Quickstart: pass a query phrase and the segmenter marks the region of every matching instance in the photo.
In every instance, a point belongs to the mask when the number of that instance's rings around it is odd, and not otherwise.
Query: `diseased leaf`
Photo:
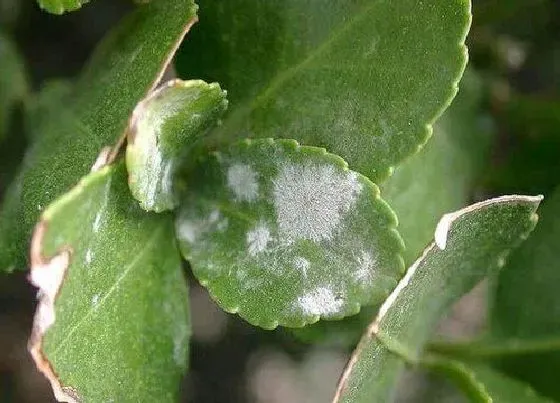
[[[321,146],[347,160],[351,168],[378,182],[386,178],[393,166],[418,150],[431,134],[429,126],[447,105],[456,92],[456,86],[466,63],[465,37],[470,23],[470,2],[466,0],[438,0],[427,2],[412,0],[388,1],[308,1],[292,0],[280,1],[243,0],[232,2],[200,1],[204,21],[183,48],[184,58],[179,58],[177,65],[181,74],[220,82],[228,91],[231,103],[231,112],[214,134],[215,141],[230,141],[232,136],[253,137],[293,138],[307,145]]]
[[[170,0],[165,2],[154,1],[147,5],[139,7],[120,24],[99,47],[83,75],[78,80],[72,94],[52,104],[44,103],[47,110],[40,111],[35,108],[33,112],[42,114],[42,124],[34,128],[41,135],[31,136],[35,140],[29,149],[17,179],[10,190],[12,199],[20,201],[3,208],[0,214],[0,243],[3,247],[0,256],[0,267],[16,267],[22,269],[26,267],[27,246],[31,231],[42,209],[70,188],[96,164],[96,168],[112,158],[106,148],[96,163],[96,158],[105,146],[112,146],[123,138],[131,114],[136,104],[155,86],[184,34],[195,20],[196,5],[190,0]]]
[[[445,215],[437,226],[435,237],[436,242],[429,246],[424,253],[408,270],[405,276],[380,308],[378,315],[368,328],[353,355],[341,379],[334,402],[357,402],[390,401],[397,376],[403,369],[405,362],[417,362],[425,343],[439,320],[457,299],[464,294],[487,275],[495,272],[504,265],[506,256],[533,228],[537,220],[535,211],[542,197],[514,196],[506,196],[472,205],[455,213]]]
[[[402,242],[395,229],[396,219],[389,207],[380,199],[378,188],[365,177],[349,170],[342,159],[316,147],[301,147],[293,140],[261,140],[241,142],[220,153],[215,153],[195,170],[186,181],[190,185],[181,200],[176,226],[182,252],[193,268],[194,274],[226,311],[236,312],[250,323],[271,329],[278,325],[296,327],[315,322],[321,318],[340,318],[357,313],[363,304],[375,304],[383,300],[394,287],[402,273]]]
[[[7,132],[11,116],[15,105],[26,97],[28,89],[27,79],[22,61],[14,45],[7,36],[0,32],[0,141],[3,139]]]
[[[492,307],[490,343],[494,346],[492,356],[509,373],[532,384],[538,391],[555,399],[560,399],[556,374],[560,371],[560,295],[558,291],[560,280],[560,186],[545,202],[540,212],[542,219],[536,230],[522,247],[515,251],[509,260],[506,269],[499,277]]]
[[[488,403],[543,403],[547,402],[552,403],[550,400],[538,395],[529,385],[510,378],[486,365],[479,363],[457,361],[439,357],[431,357],[423,359],[421,365],[446,377],[451,380],[469,397],[469,401],[473,402]]]
[[[217,83],[209,84],[199,80],[184,81],[174,80],[154,92],[144,100],[138,104],[133,114],[128,135],[126,158],[130,190],[143,209],[159,212],[173,209],[178,203],[174,181],[175,175],[180,168],[182,160],[186,158],[195,141],[216,123],[227,107],[226,94]]]
[[[34,237],[32,253],[31,281],[40,288],[40,301],[35,318],[30,350],[40,370],[48,376],[59,401],[106,402],[177,402],[180,379],[186,368],[190,328],[187,289],[176,244],[172,241],[173,225],[171,216],[150,214],[143,211],[129,193],[124,162],[88,175],[74,188],[44,211]]]
[[[66,12],[73,11],[79,9],[83,5],[89,2],[91,0],[37,0],[40,7],[45,10],[51,13],[58,14],[62,14]]]
[[[468,69],[463,78],[458,96],[450,107],[434,126],[434,134],[423,150],[398,166],[393,174],[382,186],[381,193],[383,197],[396,212],[399,219],[398,229],[405,242],[406,249],[404,255],[406,264],[412,264],[431,240],[438,220],[445,212],[458,209],[468,204],[474,187],[475,180],[487,159],[491,137],[485,120],[481,118],[478,112],[480,102],[481,84],[477,75]],[[308,343],[312,341],[348,346],[355,345],[367,326],[376,315],[378,306],[362,308],[359,315],[339,321],[322,321],[304,328],[289,331]]]

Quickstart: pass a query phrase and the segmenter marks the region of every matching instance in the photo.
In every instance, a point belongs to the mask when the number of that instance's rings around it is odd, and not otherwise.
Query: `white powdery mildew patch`
[[[92,306],[96,309],[99,302],[99,296],[100,295],[96,294],[92,297]]]
[[[332,290],[326,287],[320,287],[298,298],[298,304],[306,315],[330,315],[338,313],[344,302],[341,298],[336,298]]]
[[[220,221],[221,215],[220,211],[217,209],[213,209],[206,219],[198,219],[192,220],[185,215],[181,215],[177,223],[177,231],[180,239],[189,243],[193,243],[203,234],[211,230],[214,225]]]
[[[246,239],[248,247],[248,251],[251,256],[255,256],[261,252],[265,251],[270,241],[272,240],[270,232],[267,226],[263,223],[259,223],[256,227],[251,230],[247,232]]]
[[[294,267],[303,274],[304,277],[307,278],[307,271],[310,265],[310,262],[306,259],[300,256],[297,256],[294,260]]]
[[[362,186],[355,172],[339,172],[331,165],[302,165],[286,164],[281,167],[278,175],[274,181],[274,205],[276,210],[280,237],[282,242],[289,244],[298,239],[308,239],[316,242],[331,239],[333,233],[346,213],[351,209],[360,193]]]
[[[98,232],[100,228],[102,216],[102,212],[98,212],[95,217],[94,222],[92,227],[93,231],[94,232]]]
[[[201,230],[199,223],[187,219],[179,220],[178,227],[178,231],[180,239],[188,241],[190,243],[194,243],[200,234]]]
[[[362,250],[359,256],[356,257],[357,268],[354,274],[355,280],[359,282],[366,282],[371,280],[373,274],[372,271],[375,264],[375,260],[369,252]]]
[[[244,164],[235,164],[230,166],[227,172],[227,182],[228,186],[234,194],[237,200],[250,202],[256,200],[258,196],[259,188],[256,172],[248,165]]]
[[[89,265],[92,261],[93,257],[93,253],[90,248],[86,251],[85,257],[86,263]]]

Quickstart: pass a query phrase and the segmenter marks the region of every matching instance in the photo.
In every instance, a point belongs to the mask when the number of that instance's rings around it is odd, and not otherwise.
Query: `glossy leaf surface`
[[[41,291],[30,347],[39,368],[46,372],[60,401],[74,401],[76,395],[83,402],[117,401],[122,402],[174,402],[178,400],[179,383],[186,369],[190,329],[187,288],[182,269],[180,255],[173,239],[173,225],[171,216],[150,214],[140,209],[128,190],[124,163],[88,175],[73,189],[46,209],[33,239],[31,280]],[[52,373],[44,360],[48,360],[52,366]]]
[[[123,137],[130,116],[135,106],[156,84],[187,29],[194,21],[196,8],[191,0],[173,0],[164,2],[158,1],[139,7],[120,24],[99,47],[70,94],[62,101],[57,96],[57,102],[43,104],[47,110],[33,110],[42,115],[42,122],[33,128],[41,135],[31,135],[35,140],[28,150],[18,178],[10,190],[11,196],[17,202],[4,207],[0,214],[0,244],[4,245],[0,259],[0,267],[12,267],[25,268],[28,242],[33,227],[42,209],[77,183],[79,179],[90,171],[102,149],[107,146],[112,146]],[[107,160],[108,153],[103,153],[97,162],[98,166]]]
[[[193,158],[187,154],[196,141],[210,128],[215,125],[227,106],[226,96],[217,83],[209,84],[199,80],[182,81],[174,80],[157,90],[137,105],[131,121],[126,152],[126,159],[130,190],[143,209],[159,212],[173,209],[178,203],[174,179],[183,159]]]
[[[191,262],[195,275],[226,311],[236,312],[250,323],[271,329],[279,325],[296,327],[315,322],[321,318],[340,318],[357,313],[362,304],[374,304],[383,300],[394,287],[402,274],[402,242],[395,229],[396,220],[388,205],[380,199],[378,188],[365,177],[349,170],[343,160],[319,148],[299,146],[295,141],[263,139],[238,143],[202,162],[187,180],[188,186],[182,200],[176,225],[183,255]]]
[[[430,135],[430,125],[452,99],[466,62],[464,40],[470,24],[470,2],[466,0],[443,0],[420,2],[415,0],[383,1],[362,0],[350,2],[342,0],[284,1],[242,0],[233,2],[201,1],[201,17],[204,21],[183,48],[183,57],[178,60],[178,70],[181,75],[219,82],[229,91],[230,112],[223,125],[215,131],[215,142],[229,142],[232,136],[253,137],[292,138],[306,145],[321,146],[347,160],[351,168],[364,174],[377,183],[388,176],[390,168],[418,150]]]
[[[524,196],[506,196],[476,204],[452,214],[445,215],[438,225],[435,236],[436,242],[427,248],[424,253],[408,270],[406,275],[381,307],[376,318],[368,328],[352,357],[343,375],[335,398],[335,402],[356,402],[389,401],[394,391],[396,377],[403,369],[405,362],[417,362],[425,343],[439,320],[456,301],[487,275],[495,272],[504,265],[507,254],[525,238],[533,228],[537,219],[535,212],[541,198]]]

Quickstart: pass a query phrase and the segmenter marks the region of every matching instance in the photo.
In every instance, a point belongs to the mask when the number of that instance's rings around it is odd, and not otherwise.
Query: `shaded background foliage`
[[[513,193],[550,194],[558,182],[560,171],[560,30],[560,2],[556,0],[475,0],[473,6],[473,26],[468,40],[471,68],[481,76],[484,101],[479,113],[493,132],[490,163],[473,184],[470,195],[473,201],[495,195]],[[194,333],[191,350],[191,370],[183,385],[185,401],[204,402],[280,402],[285,401],[318,402],[328,400],[350,351],[335,344],[309,346],[282,329],[270,332],[251,327],[236,316],[225,314],[209,300],[205,291],[194,284],[191,295]],[[39,89],[46,80],[76,76],[97,41],[134,5],[127,1],[99,0],[74,13],[56,16],[41,12],[34,1],[0,0],[0,29],[14,38],[25,60],[27,73],[33,89]],[[25,347],[34,306],[34,291],[21,273],[0,278],[0,400],[19,402],[52,402],[48,385],[35,371]],[[17,109],[9,121],[11,130],[0,146],[0,195],[4,191],[22,157],[26,145],[25,130]],[[442,333],[464,335],[478,331],[484,319],[484,295],[478,289],[471,293],[442,325]],[[409,372],[404,378],[400,401],[440,401],[445,396],[456,396],[452,387],[428,376]],[[187,58],[180,50],[178,57],[178,71]],[[558,374],[553,369],[541,364],[538,371]],[[191,34],[194,41],[198,35],[196,25]],[[511,373],[524,373],[513,366]]]

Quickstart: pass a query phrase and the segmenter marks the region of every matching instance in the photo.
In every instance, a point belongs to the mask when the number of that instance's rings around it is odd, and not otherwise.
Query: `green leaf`
[[[56,14],[62,14],[66,12],[73,11],[79,9],[84,4],[89,3],[90,0],[37,0],[40,7],[45,10],[51,13]]]
[[[222,91],[217,83],[209,84],[199,80],[184,81],[174,80],[151,94],[137,105],[131,121],[126,152],[126,162],[129,175],[129,186],[133,195],[144,209],[159,212],[173,209],[177,204],[178,198],[173,180],[181,166],[181,161],[188,157],[188,153],[195,141],[216,123],[227,107],[226,93]]]
[[[8,130],[14,107],[26,97],[28,92],[28,85],[23,62],[15,46],[8,37],[0,32],[0,142],[4,137]]]
[[[543,403],[551,401],[539,395],[528,385],[508,377],[502,373],[486,365],[480,363],[456,361],[441,357],[431,357],[423,359],[421,365],[446,377],[454,382],[469,398],[470,402],[491,403]]]
[[[293,140],[246,140],[208,158],[192,173],[187,182],[190,186],[182,199],[176,225],[182,253],[191,263],[195,275],[226,311],[235,312],[252,324],[272,329],[278,325],[296,327],[315,322],[321,317],[333,319],[356,314],[362,304],[373,304],[381,302],[395,286],[403,271],[402,242],[395,228],[396,218],[386,203],[380,199],[378,188],[365,177],[349,170],[342,159],[316,147],[301,147]]]
[[[201,1],[201,16],[204,22],[185,45],[177,64],[179,73],[221,83],[228,91],[232,111],[214,134],[214,140],[229,142],[233,136],[293,138],[307,145],[321,146],[347,160],[351,167],[377,182],[386,178],[394,165],[415,152],[429,138],[431,124],[452,99],[466,62],[465,38],[470,22],[470,2],[466,0],[438,0],[427,2],[412,0],[388,1],[310,1],[290,0],[275,2],[259,0],[241,0],[233,2]]]
[[[33,128],[39,134],[30,136],[35,140],[29,149],[17,179],[10,190],[12,199],[20,201],[4,207],[0,213],[0,243],[3,247],[0,259],[0,268],[14,267],[22,269],[26,267],[27,246],[31,231],[42,209],[73,186],[83,175],[112,159],[119,148],[104,149],[122,141],[131,114],[136,104],[154,88],[179,43],[190,26],[195,20],[196,5],[190,0],[170,0],[165,2],[157,1],[138,8],[121,23],[98,48],[85,71],[78,80],[71,94],[66,97],[56,97],[56,102],[44,102],[46,110],[40,111],[34,108],[34,113],[41,113],[43,123]]]
[[[383,197],[397,214],[399,221],[398,229],[405,242],[406,249],[404,255],[406,264],[412,264],[433,237],[433,231],[439,218],[446,212],[456,210],[468,204],[472,194],[475,180],[487,160],[491,137],[486,120],[480,118],[481,81],[472,70],[467,70],[462,80],[459,93],[451,106],[434,126],[434,135],[424,149],[397,167],[394,173],[382,186],[381,192]],[[322,322],[303,328],[289,331],[305,342],[319,342],[348,346],[355,345],[363,332],[377,312],[378,306],[363,308],[359,315],[336,322]]]
[[[556,399],[560,398],[556,374],[560,369],[560,297],[558,291],[560,280],[560,254],[558,249],[560,236],[560,186],[545,202],[540,212],[542,219],[540,224],[526,243],[512,255],[505,270],[499,277],[494,300],[492,304],[490,342],[503,348],[494,352],[493,357],[501,362],[504,369],[509,373],[534,385],[536,389]]]
[[[84,402],[174,402],[178,400],[179,383],[186,368],[190,327],[187,289],[176,244],[172,242],[173,222],[170,214],[156,215],[143,212],[129,193],[124,162],[88,175],[73,189],[55,202],[45,210],[33,238],[31,280],[41,291],[30,344],[30,350],[39,368],[49,379],[58,398],[71,396]]]
[[[494,273],[503,265],[508,254],[533,228],[537,220],[535,211],[542,197],[514,196],[506,196],[475,204],[457,212],[445,215],[438,225],[435,235],[436,242],[429,246],[424,253],[409,269],[397,287],[382,305],[376,318],[368,328],[353,355],[343,375],[335,398],[335,402],[356,402],[389,401],[398,375],[406,362],[416,363],[428,338],[439,320],[458,299],[488,274]]]
[[[475,180],[488,161],[491,139],[487,122],[480,116],[481,82],[474,72],[467,71],[461,83],[460,91],[454,102],[434,127],[434,135],[423,150],[397,167],[394,173],[382,186],[382,194],[395,211],[399,219],[399,231],[405,242],[406,249],[404,261],[411,265],[432,239],[434,229],[439,219],[445,212],[453,211],[465,206],[472,197]]]

